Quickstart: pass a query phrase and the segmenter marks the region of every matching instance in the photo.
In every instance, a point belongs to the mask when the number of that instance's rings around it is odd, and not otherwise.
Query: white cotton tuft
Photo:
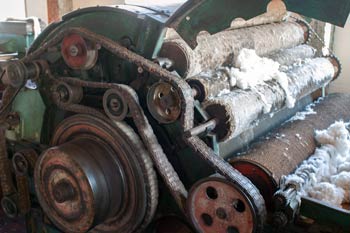
[[[341,121],[333,123],[327,130],[319,130],[315,132],[315,138],[322,146],[316,149],[314,154],[309,159],[305,161],[297,168],[293,174],[283,178],[284,182],[282,188],[292,184],[297,186],[298,196],[306,195],[329,203],[340,207],[344,203],[350,204],[350,140],[349,133],[344,122]]]
[[[340,121],[339,121],[330,126],[327,130],[321,130],[316,131],[316,135],[315,138],[320,144],[325,145],[325,144],[332,145],[337,148],[338,152],[345,157],[349,153],[350,147],[349,133],[344,122]]]
[[[336,185],[338,187],[342,188],[344,191],[349,192],[350,190],[350,172],[341,172],[341,173],[334,175],[330,178],[331,183]],[[350,200],[346,201],[349,202],[349,201]]]
[[[343,202],[345,193],[346,192],[342,189],[333,184],[326,182],[323,182],[316,184],[313,186],[308,188],[307,193],[308,193],[310,197],[320,200],[324,201],[338,207],[340,207]]]
[[[349,172],[350,172],[350,162],[345,162],[341,164],[338,166],[338,173],[340,173],[344,171]]]

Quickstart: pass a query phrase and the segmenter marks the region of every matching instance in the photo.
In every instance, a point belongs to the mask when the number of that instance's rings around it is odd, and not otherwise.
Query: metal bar
[[[212,130],[216,127],[217,121],[217,119],[213,119],[211,120],[210,120],[189,130],[186,132],[185,133],[185,137],[197,136],[203,133],[206,133]]]

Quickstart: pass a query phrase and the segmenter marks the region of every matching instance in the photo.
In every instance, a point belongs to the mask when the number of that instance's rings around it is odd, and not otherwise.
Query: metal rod
[[[218,120],[217,119],[213,119],[211,120],[210,120],[189,130],[185,132],[185,137],[189,137],[196,136],[200,135],[200,134],[208,132],[214,129],[216,126],[218,122]]]

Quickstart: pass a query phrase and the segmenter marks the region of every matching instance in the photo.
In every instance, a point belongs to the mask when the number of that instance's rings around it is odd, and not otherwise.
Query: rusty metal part
[[[333,78],[333,80],[337,79],[341,73],[342,69],[342,67],[341,63],[338,58],[334,55],[328,55],[330,56],[325,56],[325,58],[329,59],[329,60],[332,64],[333,65],[335,70],[335,74]]]
[[[70,34],[65,36],[62,42],[61,47],[61,53],[63,58],[65,62],[70,68],[75,69],[89,70],[96,64],[98,57],[98,51],[97,46],[95,43],[85,40],[80,35],[76,34]]]
[[[218,136],[219,141],[227,141],[238,136],[245,131],[254,127],[257,121],[261,120],[262,117],[266,117],[265,114],[277,112],[287,105],[286,103],[291,104],[289,100],[297,101],[301,99],[305,96],[328,84],[333,78],[335,74],[335,70],[332,63],[326,58],[315,58],[302,65],[287,71],[286,79],[288,80],[288,86],[285,91],[277,80],[272,80],[251,89],[243,90],[239,89],[235,90],[230,93],[206,101],[203,105],[211,118],[219,119],[217,127],[214,131]]]
[[[235,169],[228,163],[220,157],[199,138],[196,136],[185,138],[184,140],[192,150],[200,155],[203,160],[208,162],[209,165],[216,170],[219,174],[223,176],[230,182],[239,190],[243,193],[250,202],[254,213],[256,217],[254,226],[255,232],[261,232],[263,228],[265,220],[266,214],[266,209],[264,200],[259,191],[251,182],[250,180],[245,177]]]
[[[313,108],[317,114],[306,115],[305,120],[296,120],[285,124],[266,138],[257,143],[252,145],[250,150],[244,155],[230,160],[231,164],[247,177],[261,190],[266,189],[266,187],[272,188],[276,190],[282,176],[289,174],[296,169],[299,164],[310,156],[314,151],[317,145],[314,139],[314,130],[326,128],[337,120],[342,120],[346,121],[350,120],[350,94],[331,94]],[[258,173],[265,174],[265,177],[269,177],[269,180],[261,180],[256,178],[250,171],[254,171]],[[271,196],[264,196],[267,198],[266,203],[272,203]],[[244,170],[235,164],[245,164]],[[275,183],[275,187],[270,186]]]
[[[166,216],[157,220],[155,224],[155,233],[194,233],[194,232],[186,222],[186,221],[176,216]]]
[[[14,169],[17,174],[26,174],[33,175],[34,173],[35,165],[38,158],[38,155],[36,151],[32,149],[27,149],[16,152],[13,156],[12,159],[12,161]]]
[[[13,181],[11,170],[11,163],[8,157],[7,148],[6,144],[5,131],[4,129],[0,129],[0,179],[2,192],[4,196],[8,196],[14,194],[16,191]]]
[[[28,150],[23,150],[15,153],[12,158],[12,164],[14,168],[16,175],[17,196],[17,200],[18,210],[19,214],[23,216],[29,212],[31,208],[31,203],[29,186],[29,182],[28,175],[32,175],[34,171],[36,161],[38,157],[37,152],[31,149],[26,149]]]
[[[18,216],[18,209],[16,201],[17,200],[17,196],[16,195],[12,195],[10,196],[6,196],[1,199],[1,206],[4,213],[10,218],[14,218]]]
[[[300,25],[303,29],[304,33],[304,44],[308,44],[311,40],[311,33],[312,29],[309,24],[304,21],[305,20],[296,19],[295,22]]]
[[[231,165],[236,169],[244,176],[249,178],[252,182],[259,190],[265,201],[266,207],[268,211],[272,211],[274,206],[274,203],[272,203],[271,198],[274,194],[276,192],[276,188],[278,185],[272,177],[272,174],[267,170],[257,164],[256,164],[252,162],[247,163],[246,161],[242,160],[240,160]]]
[[[37,163],[35,173],[35,185],[38,198],[45,212],[58,227],[67,232],[85,232],[94,226],[92,232],[130,232],[145,225],[146,214],[153,216],[157,203],[158,198],[156,176],[146,151],[135,133],[123,123],[114,123],[86,115],[76,115],[63,121],[58,128],[52,140],[53,147],[44,152]]]
[[[33,62],[33,61],[25,63],[20,60],[16,60],[18,61],[12,61],[8,62],[5,68],[5,72],[3,76],[1,81],[2,81],[4,85],[11,86],[14,88],[19,88],[23,86],[28,79],[36,79],[40,74],[42,70],[41,71],[41,67],[38,62]]]
[[[19,125],[20,121],[19,116],[19,114],[15,112],[13,113],[8,113],[3,121],[2,122],[0,117],[0,128],[6,130],[8,130],[14,127]]]
[[[21,88],[14,88],[10,86],[8,86],[4,91],[2,97],[0,112],[0,121],[5,121],[10,111],[10,107],[18,93],[20,92]]]
[[[129,62],[158,77],[165,82],[169,82],[174,87],[181,97],[181,127],[185,130],[191,129],[194,121],[194,102],[190,86],[182,79],[162,68],[158,65],[129,50],[118,43],[110,39],[82,28],[68,28],[59,32],[50,40],[45,42],[42,47],[33,52],[22,59],[23,62],[27,61],[34,60],[44,53],[50,48],[60,43],[65,36],[73,33],[78,34],[87,40],[93,41],[113,54]]]
[[[46,70],[47,66],[48,66],[46,61],[40,60],[35,61],[31,61],[27,59],[23,59],[20,61],[16,61],[20,64],[26,64],[27,66],[28,67],[24,68],[28,70],[23,73],[26,73],[25,78],[22,84],[21,80],[22,85],[16,88],[10,85],[7,86],[3,93],[0,111],[0,121],[1,121],[5,120],[10,110],[11,105],[13,102],[15,98],[20,91],[25,82],[27,78],[37,79],[42,72]],[[6,72],[2,73],[5,74]]]
[[[17,202],[19,214],[23,216],[29,212],[31,208],[31,203],[29,187],[29,180],[27,176],[23,174],[16,174],[17,195],[19,197],[18,198]]]
[[[158,56],[167,58],[173,61],[177,72],[183,77],[190,77],[198,74],[204,70],[213,70],[221,66],[232,64],[242,48],[254,49],[258,55],[262,56],[284,48],[290,48],[306,42],[305,34],[308,34],[309,29],[296,22],[282,22],[250,27],[239,29],[223,31],[213,35],[205,34],[199,35],[197,39],[198,45],[193,51],[182,39],[177,39],[164,42],[163,48]]]
[[[212,119],[195,127],[190,130],[186,131],[184,134],[185,137],[197,136],[203,133],[207,133],[211,131],[216,127],[217,123],[217,119]]]
[[[80,102],[83,98],[83,90],[82,88],[78,86],[68,85],[64,82],[57,82],[54,87],[54,90],[57,94],[58,101],[63,104],[69,105],[70,104],[76,104]]]
[[[162,82],[153,84],[148,92],[147,97],[147,103],[148,109],[154,118],[159,122],[165,124],[173,123],[180,117],[181,111],[181,99],[178,93],[175,88],[168,83]]]
[[[103,107],[106,114],[109,118],[116,121],[120,121],[124,120],[127,115],[129,111],[129,108],[127,103],[124,97],[120,96],[119,92],[112,89],[108,89],[105,93],[103,97]]]
[[[275,193],[273,197],[273,202],[275,211],[282,210],[284,210],[290,202],[296,199],[297,197],[297,188],[295,187],[289,187],[284,190],[280,190]]]
[[[184,210],[184,206],[187,196],[187,191],[168,159],[159,143],[147,118],[144,113],[142,108],[139,103],[137,94],[133,89],[128,86],[124,85],[109,83],[105,83],[91,82],[79,80],[72,78],[63,78],[61,79],[72,85],[77,85],[91,88],[114,89],[120,93],[120,96],[124,97],[129,107],[131,116],[144,143],[149,152],[154,164],[159,172],[164,181],[181,210]],[[99,117],[106,118],[98,112]]]
[[[16,174],[25,175],[28,173],[29,169],[29,164],[27,160],[23,155],[22,153],[15,153],[12,158],[12,162],[14,169],[16,173]]]
[[[20,61],[13,61],[6,64],[8,65],[5,68],[5,73],[1,81],[6,85],[9,86],[13,86],[11,87],[17,88],[23,85],[26,77],[26,66]]]
[[[193,225],[199,233],[207,233],[211,232],[222,233],[232,232],[249,233],[256,232],[256,218],[254,209],[251,205],[250,199],[243,193],[239,187],[223,178],[211,177],[202,180],[195,184],[191,189],[187,203],[188,214]]]
[[[175,40],[166,41],[163,45],[161,50],[158,56],[161,58],[166,58],[171,61],[172,61],[172,66],[171,68],[177,72],[181,77],[185,77],[188,76],[188,71],[190,66],[190,62],[192,58],[193,54],[188,52],[188,45],[185,43],[179,38]]]

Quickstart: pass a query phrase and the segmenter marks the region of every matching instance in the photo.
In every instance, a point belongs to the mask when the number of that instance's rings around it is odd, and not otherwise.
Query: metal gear
[[[339,59],[333,54],[329,55],[323,57],[328,58],[329,58],[336,70],[333,80],[337,79],[340,75],[342,71],[342,65]]]
[[[309,44],[311,41],[311,34],[312,30],[311,26],[305,21],[297,18],[292,17],[297,21],[294,21],[307,29],[308,30],[303,30],[305,31],[304,38],[305,36],[305,40],[304,44]]]
[[[86,115],[75,115],[62,122],[57,129],[51,143],[53,147],[44,152],[37,163],[35,171],[35,187],[39,201],[45,212],[54,224],[65,232],[85,232],[89,230],[93,232],[132,232],[139,228],[143,229],[153,217],[157,205],[158,191],[156,176],[152,163],[141,141],[132,129],[124,123],[114,123]]]

